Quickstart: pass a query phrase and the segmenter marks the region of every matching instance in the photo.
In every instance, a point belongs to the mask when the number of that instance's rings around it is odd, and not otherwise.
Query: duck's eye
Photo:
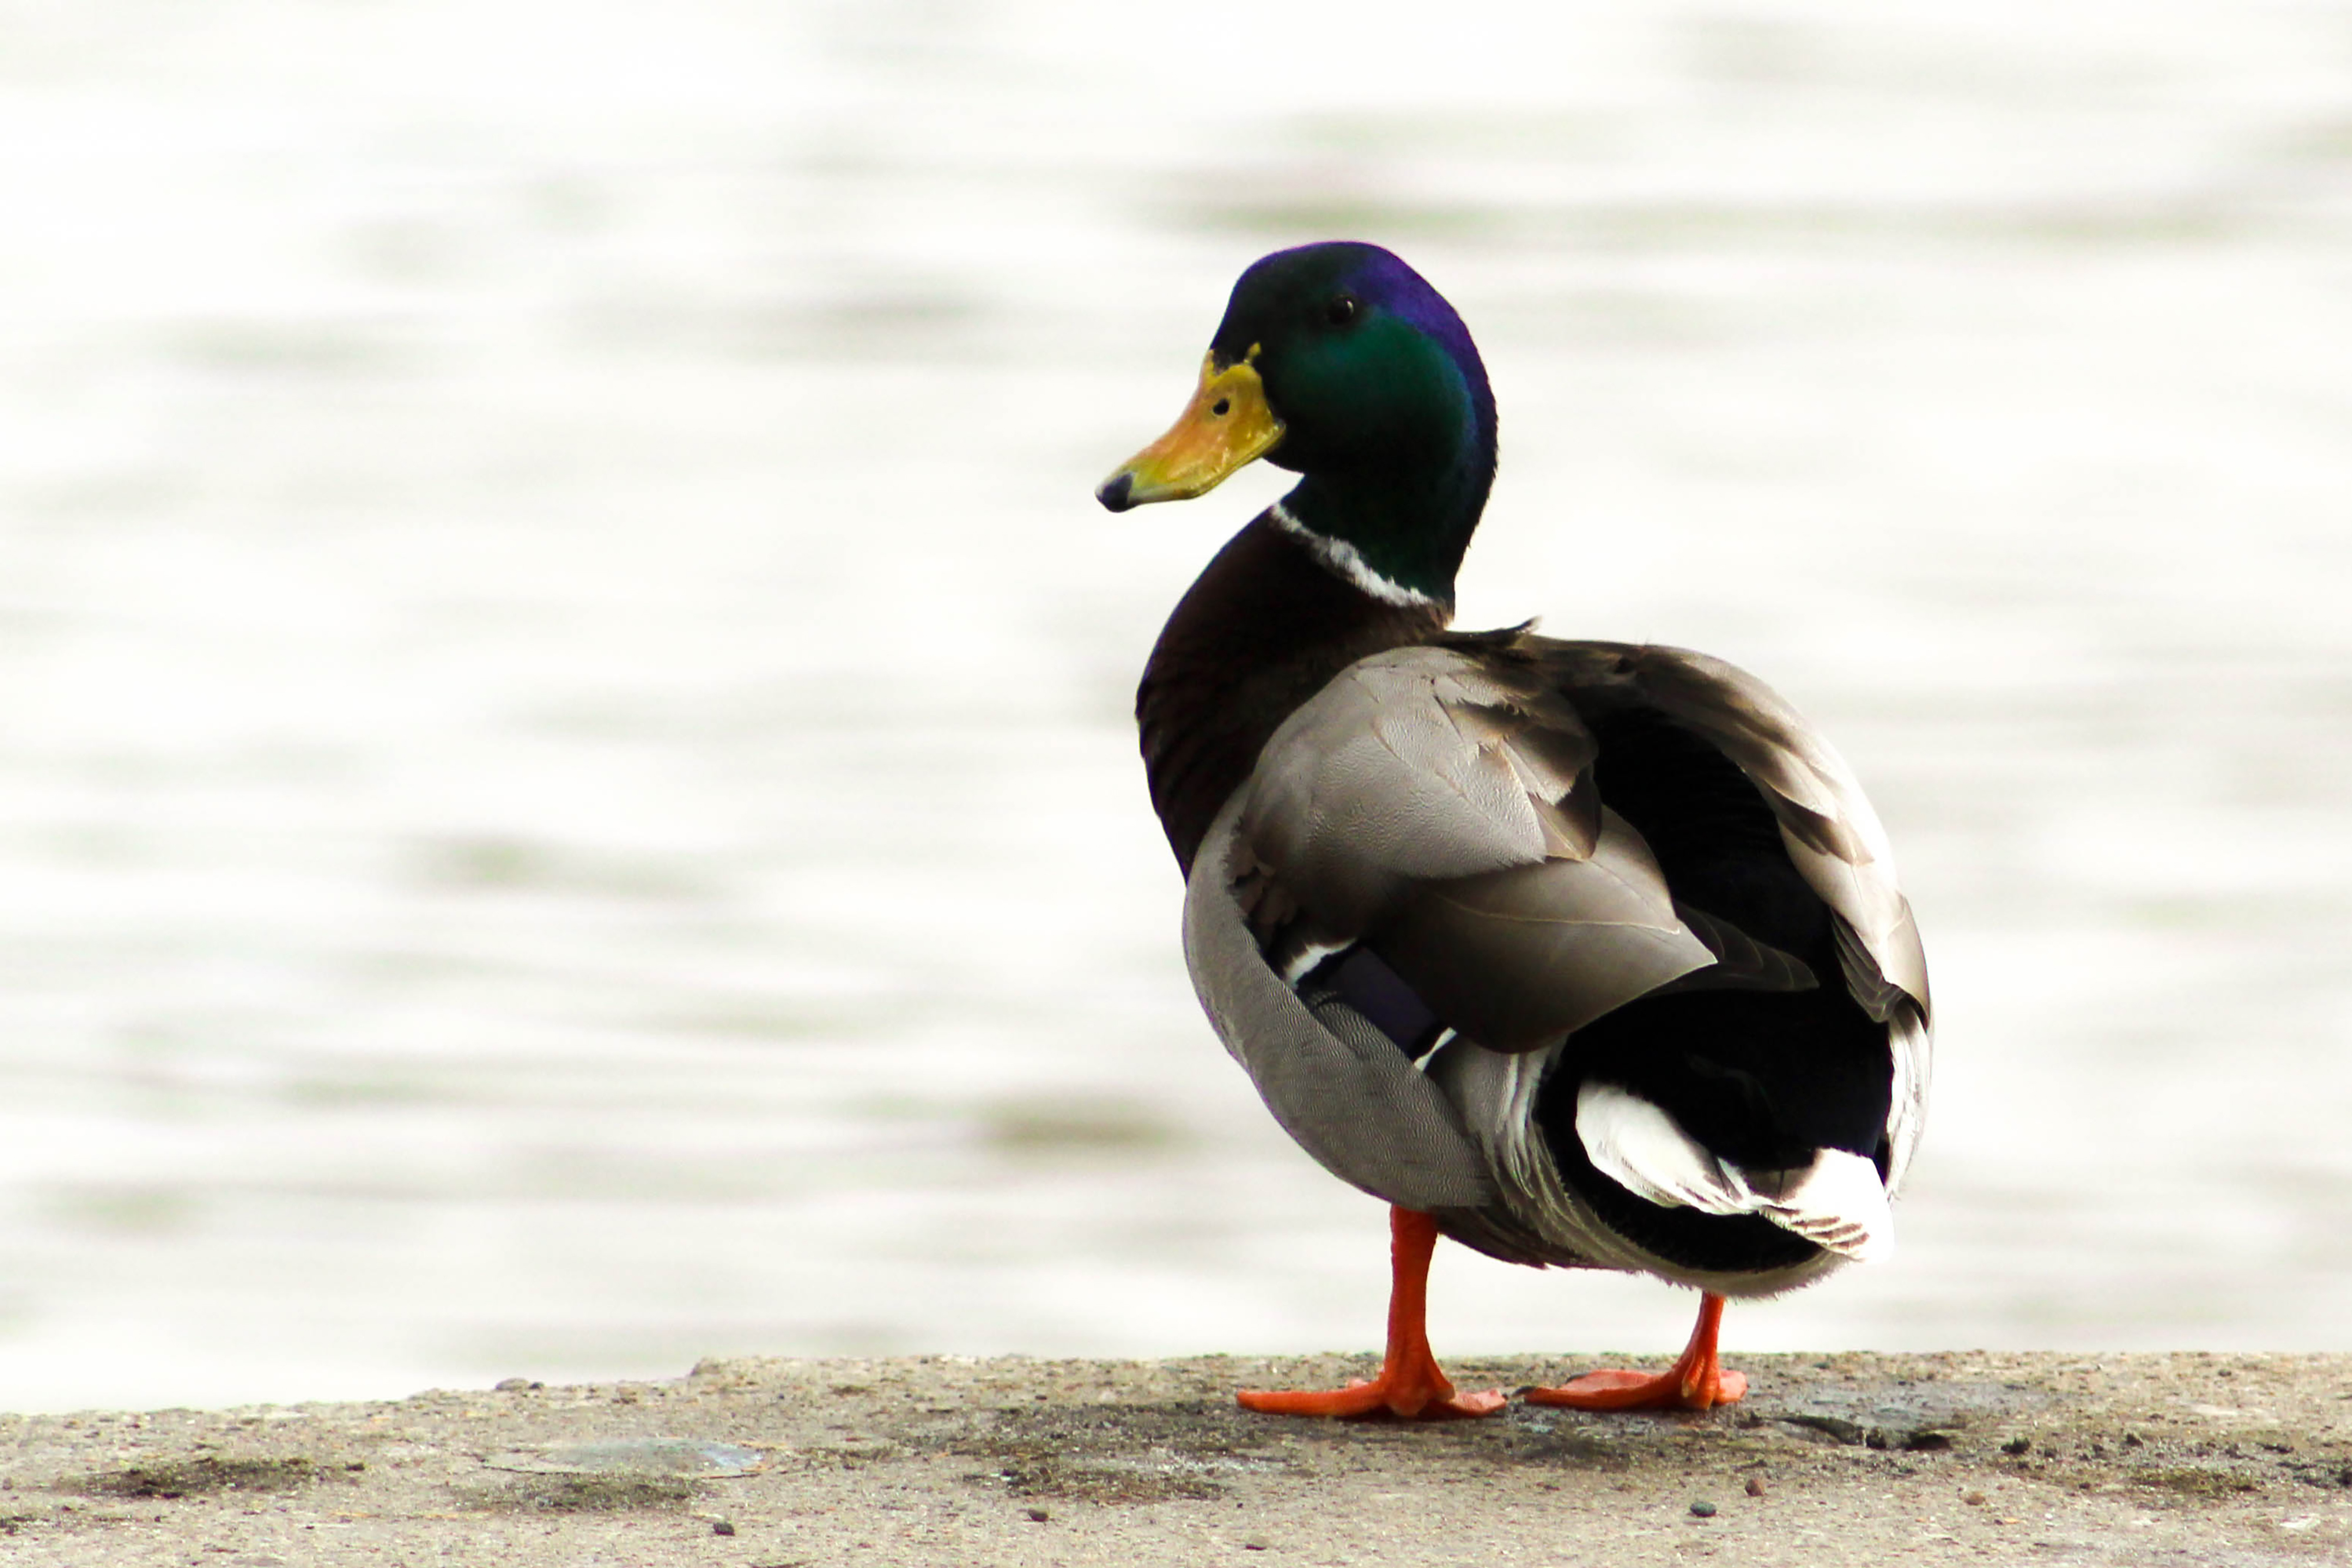
[[[1221,398],[1213,404],[1211,412],[1214,416],[1222,417],[1229,413],[1231,407],[1230,399]]]
[[[1359,301],[1349,294],[1339,294],[1328,302],[1325,311],[1327,320],[1332,326],[1344,326],[1355,319],[1359,311]]]

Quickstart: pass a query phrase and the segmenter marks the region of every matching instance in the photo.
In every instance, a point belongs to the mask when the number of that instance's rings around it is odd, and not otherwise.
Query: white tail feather
[[[1859,1261],[1883,1260],[1894,1250],[1893,1221],[1887,1193],[1874,1162],[1846,1150],[1823,1149],[1810,1166],[1782,1174],[1782,1182],[1772,1182],[1759,1175],[1750,1180],[1759,1189],[1777,1187],[1777,1196],[1765,1194],[1758,1211],[1767,1218],[1824,1249]]]
[[[1580,1145],[1596,1170],[1648,1202],[1719,1215],[1755,1213],[1825,1249],[1856,1260],[1875,1260],[1890,1255],[1895,1244],[1887,1192],[1872,1160],[1839,1148],[1820,1150],[1809,1166],[1780,1172],[1747,1172],[1708,1152],[1662,1108],[1620,1086],[1588,1081],[1580,1086],[1575,1126]]]
[[[1664,1109],[1619,1086],[1587,1080],[1580,1086],[1575,1125],[1579,1139],[1595,1168],[1636,1195],[1660,1206],[1690,1207],[1707,1213],[1727,1215],[1756,1211],[1759,1202],[1737,1170],[1717,1159],[1696,1141]]]

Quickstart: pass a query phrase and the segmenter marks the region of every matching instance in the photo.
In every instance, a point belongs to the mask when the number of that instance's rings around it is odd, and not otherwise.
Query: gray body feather
[[[1561,1179],[1533,1118],[1541,1077],[1572,1032],[1633,999],[1680,988],[1799,990],[1840,984],[1887,1032],[1894,1070],[1886,1194],[1899,1184],[1920,1131],[1930,1059],[1926,960],[1881,828],[1843,760],[1773,692],[1729,664],[1687,651],[1500,634],[1387,651],[1352,664],[1283,721],[1203,839],[1187,883],[1184,948],[1202,1004],[1282,1126],[1328,1171],[1391,1204],[1433,1212],[1457,1239],[1512,1260],[1645,1270],[1727,1293],[1780,1291],[1891,1242],[1883,1199],[1827,1155],[1790,1172],[1728,1168],[1633,1095],[1580,1105],[1577,1128],[1596,1166],[1650,1201],[1762,1217],[1823,1249],[1798,1267],[1727,1278],[1671,1264],[1610,1228]],[[1591,768],[1599,748],[1581,712],[1642,706],[1711,743],[1759,788],[1799,873],[1833,915],[1840,974],[1831,976],[1698,912],[1679,909],[1643,835],[1601,802]],[[1377,952],[1452,1030],[1418,1062],[1345,1001],[1300,992],[1289,981],[1360,941]]]

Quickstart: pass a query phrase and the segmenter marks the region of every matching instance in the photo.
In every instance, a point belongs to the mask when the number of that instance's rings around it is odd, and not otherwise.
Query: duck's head
[[[1366,586],[1451,602],[1454,577],[1493,481],[1497,431],[1493,400],[1478,353],[1454,308],[1398,256],[1368,243],[1329,242],[1275,253],[1252,265],[1237,282],[1204,361],[1197,392],[1173,428],[1113,474],[1096,493],[1109,510],[1200,496],[1259,456],[1305,476],[1278,507],[1276,520],[1322,544],[1324,559]]]

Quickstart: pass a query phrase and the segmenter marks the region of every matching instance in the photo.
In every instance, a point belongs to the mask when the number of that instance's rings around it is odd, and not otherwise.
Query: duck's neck
[[[1286,717],[1349,664],[1381,651],[1423,642],[1444,629],[1451,614],[1449,570],[1445,597],[1379,595],[1360,585],[1301,528],[1312,528],[1289,506],[1307,486],[1302,485],[1283,505],[1296,521],[1287,527],[1269,513],[1251,523],[1219,552],[1181,600],[1160,636],[1138,691],[1137,712],[1151,797],[1180,865],[1188,875],[1202,840],[1219,810],[1250,774],[1265,742]]]
[[[1328,566],[1375,598],[1401,604],[1417,601],[1451,609],[1456,574],[1487,497],[1494,474],[1491,444],[1468,442],[1445,464],[1308,474],[1272,510],[1276,521],[1305,538]]]

